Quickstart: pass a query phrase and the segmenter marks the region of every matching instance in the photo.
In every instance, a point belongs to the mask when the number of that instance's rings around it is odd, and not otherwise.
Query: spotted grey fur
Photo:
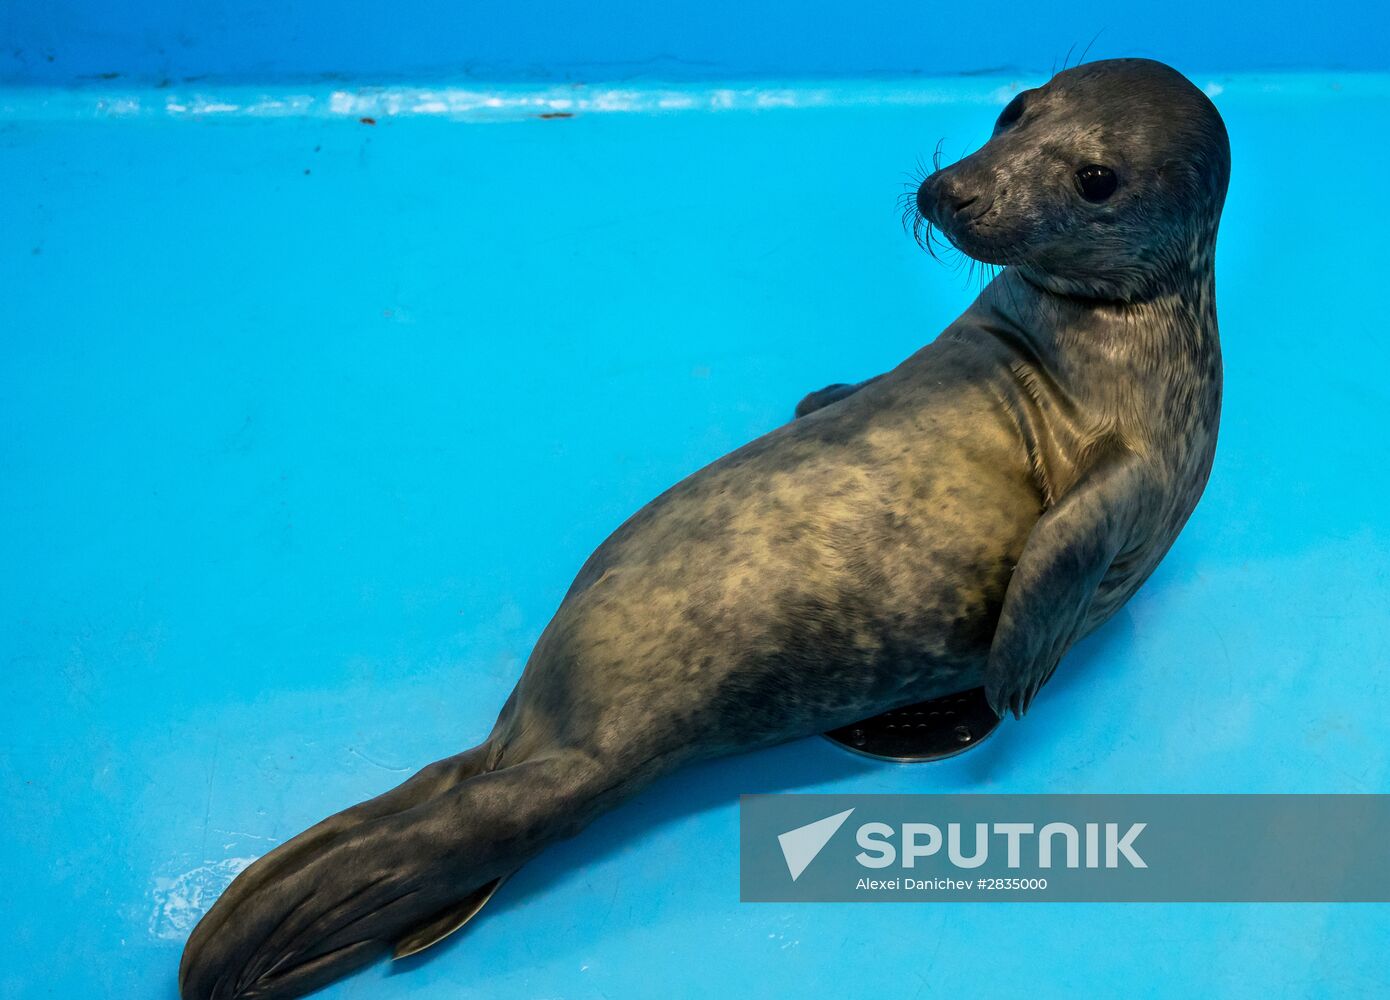
[[[900,367],[858,386],[833,386],[802,401],[796,420],[728,455],[667,491],[628,520],[588,560],[541,638],[489,738],[476,748],[430,766],[393,791],[329,818],[259,860],[238,878],[195,930],[184,953],[180,987],[186,1000],[292,997],[317,987],[391,948],[418,951],[465,921],[507,875],[542,848],[681,764],[816,733],[907,703],[983,685],[997,711],[1022,714],[1070,645],[1114,613],[1153,571],[1199,499],[1213,461],[1222,377],[1214,300],[1213,248],[1230,165],[1225,131],[1210,101],[1175,71],[1154,62],[1121,59],[1074,68],[1016,99],[980,151],[926,178],[917,196],[921,218],[969,256],[1004,268],[960,318]],[[1114,196],[1093,205],[1072,181],[1085,164],[1102,164],[1119,180]]]

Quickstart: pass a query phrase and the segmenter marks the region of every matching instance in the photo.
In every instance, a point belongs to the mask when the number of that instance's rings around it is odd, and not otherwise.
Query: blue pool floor
[[[0,963],[0,998],[171,997],[185,935],[236,869],[302,828],[483,737],[582,559],[632,511],[679,478],[786,419],[807,390],[884,371],[935,335],[975,294],[971,278],[927,259],[899,229],[894,202],[907,172],[945,136],[948,156],[983,141],[999,105],[978,100],[470,122],[429,114],[307,117],[26,114],[23,93],[0,119],[0,523],[0,783],[0,909],[9,947]],[[1074,652],[1023,723],[1009,723],[980,750],[935,766],[893,766],[850,756],[817,739],[694,769],[668,780],[524,868],[466,932],[417,960],[376,967],[325,992],[326,998],[538,998],[1071,995],[1285,997],[1390,995],[1390,908],[1379,905],[757,905],[738,902],[737,795],[754,792],[1390,792],[1390,534],[1383,252],[1390,211],[1375,172],[1388,154],[1384,78],[1235,79],[1212,89],[1230,128],[1235,166],[1217,267],[1228,388],[1219,454],[1207,496],[1159,572],[1120,616]]]

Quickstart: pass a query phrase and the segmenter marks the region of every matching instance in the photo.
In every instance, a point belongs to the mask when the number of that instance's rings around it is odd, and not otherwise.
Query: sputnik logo
[[[852,808],[786,832],[777,837],[792,880],[796,881],[799,877],[853,812]]]

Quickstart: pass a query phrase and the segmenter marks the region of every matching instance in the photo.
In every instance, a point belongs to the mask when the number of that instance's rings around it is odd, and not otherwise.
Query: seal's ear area
[[[1225,196],[1229,174],[1229,163],[1218,157],[1170,158],[1163,161],[1156,172],[1163,189],[1169,192],[1189,212],[1219,215]]]
[[[1159,166],[1156,173],[1164,187],[1181,197],[1197,197],[1208,193],[1208,186],[1203,179],[1198,165],[1184,159],[1167,158]]]

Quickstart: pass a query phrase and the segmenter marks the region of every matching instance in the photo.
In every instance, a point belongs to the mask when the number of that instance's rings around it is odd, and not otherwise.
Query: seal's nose
[[[949,175],[943,171],[939,171],[923,181],[918,190],[916,199],[919,212],[925,217],[937,223],[963,212],[978,200],[978,195],[963,190],[958,178]]]

